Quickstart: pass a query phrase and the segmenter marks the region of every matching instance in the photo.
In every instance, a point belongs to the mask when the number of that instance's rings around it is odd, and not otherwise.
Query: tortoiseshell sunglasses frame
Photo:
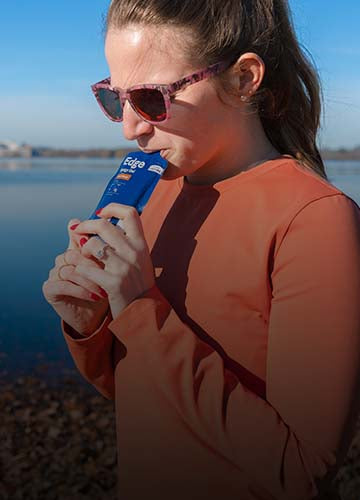
[[[171,117],[170,111],[171,97],[178,92],[193,84],[220,73],[231,67],[232,62],[224,61],[212,65],[206,68],[186,76],[176,82],[169,84],[148,84],[136,85],[126,89],[117,88],[110,85],[110,77],[92,85],[91,86],[92,91],[100,107],[104,113],[111,121],[118,122],[123,122],[123,117],[115,118],[110,115],[102,104],[98,94],[98,90],[103,89],[109,90],[117,94],[119,98],[122,109],[127,99],[135,113],[143,120],[149,123],[154,124],[163,123]],[[164,119],[156,121],[146,119],[136,108],[133,104],[131,98],[131,91],[145,89],[158,90],[162,95],[164,100],[166,115]]]

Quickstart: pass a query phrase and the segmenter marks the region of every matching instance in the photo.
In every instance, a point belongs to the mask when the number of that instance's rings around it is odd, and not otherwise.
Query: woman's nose
[[[153,125],[143,120],[133,109],[127,99],[124,104],[123,111],[123,133],[124,137],[128,140],[135,140],[139,137],[143,135],[150,134],[153,130]]]

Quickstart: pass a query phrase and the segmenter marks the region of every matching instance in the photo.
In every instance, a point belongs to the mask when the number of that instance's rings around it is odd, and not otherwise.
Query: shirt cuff
[[[113,320],[109,324],[109,329],[120,338],[128,337],[128,335],[135,336],[140,332],[146,330],[150,336],[150,331],[154,331],[154,325],[157,332],[159,331],[169,315],[172,308],[166,299],[162,294],[156,285],[155,285],[132,302]]]
[[[106,329],[107,329],[112,320],[112,315],[109,309],[102,323],[93,333],[89,335],[85,335],[81,334],[75,330],[68,324],[63,320],[61,320],[61,328],[63,333],[66,338],[72,342],[81,343],[91,340],[100,335]]]

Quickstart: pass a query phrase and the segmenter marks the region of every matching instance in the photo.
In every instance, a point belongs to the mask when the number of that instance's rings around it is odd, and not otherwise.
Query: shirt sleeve
[[[108,327],[113,318],[110,312],[108,312],[103,322],[97,330],[92,334],[88,336],[81,336],[62,320],[61,327],[66,343],[76,366],[84,378],[91,384],[104,396],[109,399],[114,399],[114,338],[113,334]]]
[[[330,499],[330,483],[349,446],[359,408],[358,398],[360,339],[360,221],[358,206],[343,194],[321,198],[303,207],[290,223],[285,235],[278,246],[270,279],[273,294],[269,326],[266,385],[266,400],[248,390],[239,378],[225,367],[221,356],[201,340],[179,318],[156,286],[131,304],[108,326],[126,347],[128,353],[122,363],[133,381],[143,379],[146,388],[141,396],[143,408],[150,408],[155,400],[160,421],[162,410],[168,417],[171,411],[185,423],[184,431],[192,434],[235,467],[241,477],[246,476],[249,488],[261,498],[281,500],[304,500],[316,497]]]

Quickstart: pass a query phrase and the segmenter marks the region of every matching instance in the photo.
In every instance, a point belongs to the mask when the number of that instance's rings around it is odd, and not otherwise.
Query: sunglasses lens
[[[98,98],[102,106],[109,116],[115,120],[122,120],[123,112],[121,103],[118,94],[108,89],[98,89],[97,92]]]
[[[151,121],[158,122],[164,121],[166,118],[166,107],[164,97],[162,93],[158,90],[154,89],[139,89],[137,90],[133,90],[130,95],[132,104],[138,113],[144,118]]]

